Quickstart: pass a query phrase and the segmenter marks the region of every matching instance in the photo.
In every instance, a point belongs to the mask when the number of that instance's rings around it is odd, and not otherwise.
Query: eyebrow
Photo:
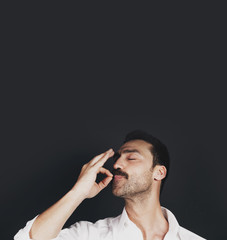
[[[125,153],[137,153],[141,155],[142,155],[139,150],[135,149],[125,149],[124,151],[123,149],[121,153],[118,152],[118,154]]]

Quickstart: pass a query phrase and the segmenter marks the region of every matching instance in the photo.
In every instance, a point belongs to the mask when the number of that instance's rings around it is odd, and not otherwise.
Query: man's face
[[[120,148],[115,154],[114,158],[115,162],[113,166],[114,168],[114,176],[112,184],[112,191],[115,196],[126,198],[130,198],[136,196],[143,195],[151,192],[153,177],[152,171],[153,159],[150,149],[152,145],[142,140],[131,140],[120,147]]]

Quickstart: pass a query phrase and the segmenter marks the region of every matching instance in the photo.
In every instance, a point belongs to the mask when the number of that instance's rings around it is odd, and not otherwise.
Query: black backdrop
[[[224,239],[226,235],[225,224],[226,204],[225,178],[226,170],[226,92],[224,84],[222,53],[223,42],[222,31],[216,27],[212,28],[207,17],[207,25],[191,22],[182,30],[179,20],[175,30],[171,28],[171,37],[156,39],[156,43],[150,44],[148,37],[140,34],[141,38],[135,41],[135,36],[129,32],[122,32],[114,34],[106,28],[105,21],[100,19],[101,26],[97,27],[93,22],[83,20],[79,23],[65,14],[63,19],[61,14],[50,15],[46,13],[47,21],[42,22],[40,15],[36,14],[31,24],[31,12],[28,19],[19,14],[13,17],[16,12],[15,8],[11,18],[6,18],[5,50],[3,69],[4,73],[2,86],[1,131],[1,223],[3,239],[11,239],[25,223],[54,203],[70,189],[76,180],[82,165],[98,154],[113,146],[116,151],[121,144],[126,133],[135,129],[141,129],[149,132],[160,139],[168,146],[171,158],[170,174],[161,197],[161,203],[173,212],[182,226],[208,239]],[[123,201],[112,196],[109,186],[95,198],[84,201],[68,221],[66,227],[78,220],[92,221],[122,213]],[[109,35],[102,38],[104,28]],[[183,32],[178,39],[177,29]],[[106,167],[111,168],[112,163],[108,162]],[[215,33],[215,38],[209,39]]]

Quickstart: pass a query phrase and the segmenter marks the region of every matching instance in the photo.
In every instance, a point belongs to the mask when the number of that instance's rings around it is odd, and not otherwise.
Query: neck
[[[149,195],[141,197],[136,197],[126,198],[125,201],[125,208],[127,212],[128,216],[131,221],[137,225],[137,226],[141,231],[143,235],[144,239],[152,239],[157,236],[157,239],[163,239],[168,230],[169,226],[168,227],[168,222],[165,218],[162,212],[160,203],[159,198],[159,194],[154,193],[150,193]]]

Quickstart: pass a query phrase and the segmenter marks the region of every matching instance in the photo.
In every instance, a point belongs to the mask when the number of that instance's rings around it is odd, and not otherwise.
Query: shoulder
[[[95,239],[103,239],[112,236],[114,228],[117,224],[120,216],[116,217],[110,217],[103,219],[101,219],[93,223],[88,221],[81,221],[77,222],[69,227],[69,228],[64,229],[61,231],[61,235],[66,236],[69,234],[70,236],[76,238],[74,239]]]
[[[103,219],[97,220],[97,221],[93,223],[84,221],[78,223],[85,224],[85,223],[89,224],[89,226],[100,230],[109,229],[110,229],[118,224],[120,217],[120,215],[116,217],[108,217]]]
[[[179,229],[179,231],[180,239],[187,240],[205,240],[205,239],[194,233],[180,226]]]

